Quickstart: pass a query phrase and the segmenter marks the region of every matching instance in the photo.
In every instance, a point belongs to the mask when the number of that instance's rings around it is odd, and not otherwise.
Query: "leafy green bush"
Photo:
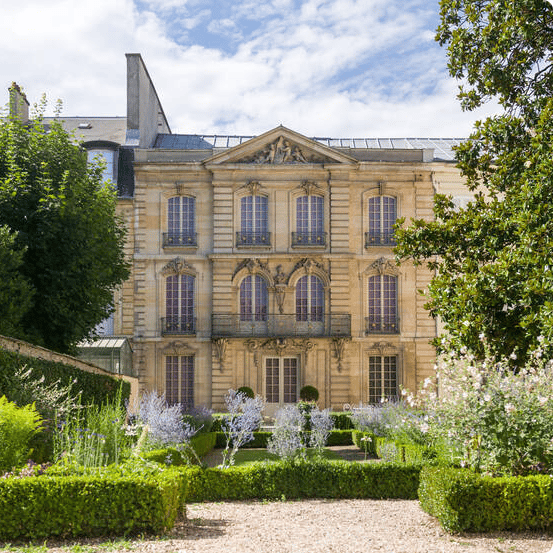
[[[553,479],[548,475],[536,475],[521,477],[497,477],[485,476],[466,469],[427,466],[422,469],[420,477],[419,497],[421,508],[438,519],[443,528],[450,533],[467,531],[476,532],[484,532],[500,530],[523,530],[530,529],[549,530],[553,529]]]
[[[25,367],[32,368],[31,376],[36,379],[44,378],[44,384],[48,385],[58,382],[62,387],[72,384],[72,392],[81,392],[81,403],[85,405],[94,404],[99,405],[107,401],[120,397],[123,403],[127,401],[130,395],[130,383],[107,375],[86,372],[69,365],[26,356],[0,349],[0,394],[5,395],[11,401],[16,400],[16,396],[20,393],[20,383],[16,376],[17,371]]]
[[[358,430],[351,431],[352,440],[353,444],[363,451],[368,455],[375,457],[377,456],[376,445],[376,441],[377,437],[373,434],[368,432],[365,432]]]
[[[329,435],[326,444],[328,446],[351,445],[353,444],[352,437],[352,430],[332,430]]]
[[[266,448],[269,439],[271,435],[271,432],[261,431],[257,431],[253,433],[253,440],[242,445],[241,448]],[[215,445],[214,447],[218,449],[223,449],[226,445],[226,435],[222,432],[215,432],[216,438]]]
[[[255,396],[254,392],[252,388],[248,386],[242,386],[237,389],[237,392],[242,393],[247,397],[251,399],[253,399]]]
[[[350,430],[354,429],[354,426],[350,416],[349,412],[332,412],[331,415],[334,421],[334,428],[338,430]]]
[[[319,393],[317,389],[313,386],[309,385],[305,385],[300,389],[299,396],[302,401],[307,402],[316,402],[319,398]]]
[[[104,471],[100,473],[68,476],[47,476],[0,479],[0,540],[41,539],[57,536],[63,537],[113,535],[122,535],[144,531],[158,533],[172,527],[177,515],[184,507],[186,480],[179,476],[174,468],[147,475],[141,474],[123,475],[114,471]]]
[[[141,457],[146,460],[172,466],[180,466],[194,464],[213,449],[216,439],[216,433],[200,433],[191,438],[190,446],[184,443],[182,447],[168,447],[141,453]],[[190,451],[190,447],[195,451]]]
[[[183,476],[188,482],[187,501],[208,501],[262,499],[279,499],[284,496],[288,499],[315,498],[391,498],[416,499],[419,480],[420,465],[376,463],[353,463],[345,461],[305,460],[300,458],[290,462],[262,462],[230,467],[226,469],[193,467],[183,468]]]
[[[32,437],[37,431],[40,425],[40,418],[33,405],[29,405],[22,407],[18,407],[14,402],[9,402],[4,395],[0,399],[0,473],[22,465],[29,459],[29,444]]]

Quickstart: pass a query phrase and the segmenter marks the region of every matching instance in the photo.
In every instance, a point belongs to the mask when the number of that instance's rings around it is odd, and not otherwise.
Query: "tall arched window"
[[[307,275],[300,278],[296,285],[296,321],[322,322],[324,319],[324,289],[323,284],[317,276],[311,275]]]
[[[243,246],[270,245],[270,235],[268,231],[268,197],[260,195],[251,195],[241,198],[241,229],[237,237],[237,246]]]
[[[243,279],[240,286],[240,321],[267,321],[268,309],[268,291],[266,281],[260,275],[250,275]]]
[[[166,334],[195,334],[195,310],[194,299],[195,277],[187,274],[180,275],[171,275],[166,278],[166,316],[163,326],[163,332]]]
[[[399,327],[397,303],[397,276],[383,274],[369,277],[368,282],[368,313],[366,329],[367,333],[393,334],[399,332]]]
[[[396,244],[393,227],[397,218],[397,203],[396,198],[388,196],[377,196],[369,199],[368,204],[368,231],[366,234],[366,246],[391,246]]]
[[[293,235],[292,244],[298,246],[302,245],[319,246],[324,246],[326,242],[324,228],[324,201],[323,197],[314,195],[305,195],[296,199],[296,231]]]
[[[169,198],[167,206],[167,232],[164,237],[164,246],[197,246],[197,241],[195,228],[196,224],[196,203],[194,197],[182,196]]]

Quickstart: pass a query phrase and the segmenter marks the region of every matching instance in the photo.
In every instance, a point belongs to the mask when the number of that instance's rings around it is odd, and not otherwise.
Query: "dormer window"
[[[116,165],[115,160],[115,149],[99,148],[89,148],[87,151],[87,158],[89,163],[96,161],[103,161],[105,164],[102,174],[102,179],[103,183],[109,182],[116,183],[115,168]]]

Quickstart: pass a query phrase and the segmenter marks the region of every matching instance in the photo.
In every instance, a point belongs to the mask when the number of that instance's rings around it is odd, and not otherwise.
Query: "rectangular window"
[[[384,400],[397,399],[398,395],[397,383],[397,356],[370,356],[369,361],[369,403],[373,404],[378,403]]]
[[[186,408],[190,408],[194,406],[194,356],[166,356],[166,381],[165,392],[166,400],[169,405],[179,404]]]
[[[298,359],[293,358],[267,358],[265,361],[265,395],[268,403],[276,404],[295,403],[297,400],[298,376]]]

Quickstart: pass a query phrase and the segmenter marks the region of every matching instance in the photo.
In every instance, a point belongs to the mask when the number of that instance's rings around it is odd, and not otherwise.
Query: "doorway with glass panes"
[[[266,357],[264,360],[264,387],[266,402],[266,407],[265,412],[271,417],[277,410],[287,404],[293,404],[297,402],[298,398],[299,368],[299,357],[289,356],[281,357]]]

